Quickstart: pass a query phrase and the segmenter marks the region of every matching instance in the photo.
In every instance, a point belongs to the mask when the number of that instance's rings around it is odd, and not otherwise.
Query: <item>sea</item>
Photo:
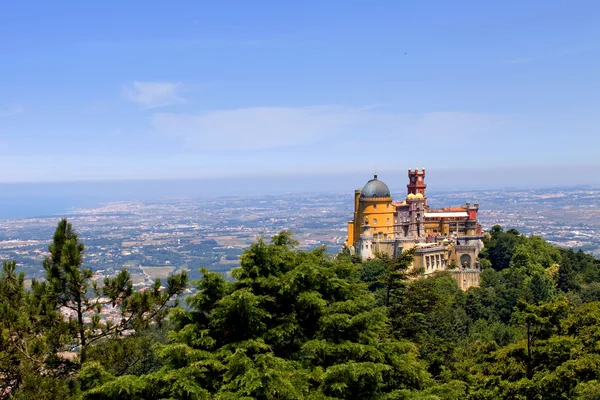
[[[81,198],[65,197],[34,197],[27,196],[23,197],[0,198],[0,220],[28,218],[56,216],[64,216],[70,214],[74,209],[91,207],[98,204],[97,200]]]

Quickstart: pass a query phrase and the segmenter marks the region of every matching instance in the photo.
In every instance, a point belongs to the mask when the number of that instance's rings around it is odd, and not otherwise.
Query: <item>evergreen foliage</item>
[[[4,262],[0,278],[0,398],[66,398],[77,395],[79,386],[77,373],[86,361],[91,346],[102,345],[106,351],[100,356],[96,350],[95,358],[102,358],[121,346],[123,354],[131,353],[145,330],[161,326],[170,308],[176,305],[176,297],[182,294],[187,284],[187,275],[183,273],[170,276],[164,289],[158,279],[152,288],[143,292],[134,291],[129,273],[124,269],[113,278],[105,278],[102,285],[93,280],[92,270],[83,267],[84,247],[70,224],[65,218],[59,222],[49,249],[49,256],[44,259],[43,266],[46,272],[45,282],[32,281],[30,290],[25,289],[23,273],[16,274],[16,262]],[[119,320],[102,322],[100,315],[103,306],[108,305],[118,310]],[[113,366],[127,370],[131,367],[126,360],[121,359]],[[118,344],[122,334],[134,333],[124,341],[125,347]]]
[[[245,251],[229,279],[204,268],[183,308],[172,301],[186,288],[186,275],[170,276],[164,289],[159,283],[146,292],[134,292],[126,270],[97,284],[83,262],[84,247],[66,219],[60,222],[44,263],[46,281],[34,282],[27,290],[14,262],[4,262],[0,278],[0,398],[72,399],[419,399],[600,399],[600,262],[584,252],[555,248],[537,236],[527,237],[512,229],[492,228],[481,256],[481,286],[462,293],[448,271],[419,279],[409,268],[412,255],[409,251],[394,259],[381,254],[362,264],[346,252],[331,258],[322,248],[307,252],[297,250],[291,232],[282,232],[268,241],[262,238]],[[97,312],[104,301],[119,308],[120,321],[102,324]],[[64,351],[75,348],[76,358],[66,358]],[[60,312],[70,309],[74,317],[66,320]]]
[[[310,252],[293,251],[295,244],[289,232],[282,232],[267,243],[262,238],[247,250],[241,258],[240,267],[231,272],[235,280],[232,284],[215,273],[203,269],[203,278],[196,283],[198,293],[188,299],[189,310],[172,314],[176,328],[172,333],[170,344],[158,346],[164,367],[155,374],[140,376],[131,381],[132,387],[139,388],[148,398],[289,399],[320,398],[353,398],[374,399],[421,391],[429,381],[424,363],[418,360],[417,349],[411,343],[393,339],[386,309],[376,303],[373,295],[359,279],[359,269],[346,258],[329,259],[321,248]],[[114,395],[115,378],[89,391],[88,399],[107,399]],[[181,389],[185,387],[185,395],[181,397]]]

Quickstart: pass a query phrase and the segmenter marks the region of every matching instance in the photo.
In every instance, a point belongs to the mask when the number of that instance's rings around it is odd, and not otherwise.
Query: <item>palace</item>
[[[354,219],[348,223],[348,237],[345,244],[352,254],[358,255],[363,261],[373,258],[377,252],[386,253],[393,257],[405,250],[415,247],[413,267],[421,269],[425,275],[441,270],[451,270],[463,290],[479,284],[479,270],[477,260],[480,251],[483,247],[481,226],[478,222],[478,213],[479,205],[467,203],[461,206],[432,209],[427,204],[425,177],[425,169],[408,170],[407,197],[401,202],[394,202],[387,185],[378,179],[376,174],[362,189],[356,190],[354,196]]]

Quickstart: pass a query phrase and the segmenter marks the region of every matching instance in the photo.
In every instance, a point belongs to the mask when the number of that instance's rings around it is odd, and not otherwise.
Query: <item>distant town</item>
[[[186,269],[194,280],[198,275],[198,269],[202,267],[225,273],[237,265],[239,256],[247,246],[261,236],[270,236],[282,230],[293,230],[302,250],[326,245],[329,253],[338,253],[342,247],[347,235],[347,224],[353,212],[352,194],[324,194],[311,193],[274,196],[258,196],[172,199],[157,201],[133,201],[108,203],[100,207],[88,209],[75,209],[66,215],[61,215],[0,221],[0,260],[17,260],[19,269],[25,272],[27,279],[43,277],[42,259],[47,255],[47,248],[60,217],[67,216],[86,246],[84,265],[92,269],[98,280],[126,267],[138,288],[148,286],[155,278],[165,278],[171,273]],[[515,228],[526,234],[536,234],[559,246],[581,249],[595,255],[600,254],[600,190],[583,188],[559,188],[539,190],[502,190],[467,192],[432,192],[427,196],[432,207],[463,204],[467,201],[480,203],[479,220],[485,230],[498,223],[506,229]]]

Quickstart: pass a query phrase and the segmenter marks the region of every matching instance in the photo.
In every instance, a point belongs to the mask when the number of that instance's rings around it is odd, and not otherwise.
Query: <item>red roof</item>
[[[442,209],[443,211],[454,212],[461,212],[466,210],[466,207],[446,207]]]

